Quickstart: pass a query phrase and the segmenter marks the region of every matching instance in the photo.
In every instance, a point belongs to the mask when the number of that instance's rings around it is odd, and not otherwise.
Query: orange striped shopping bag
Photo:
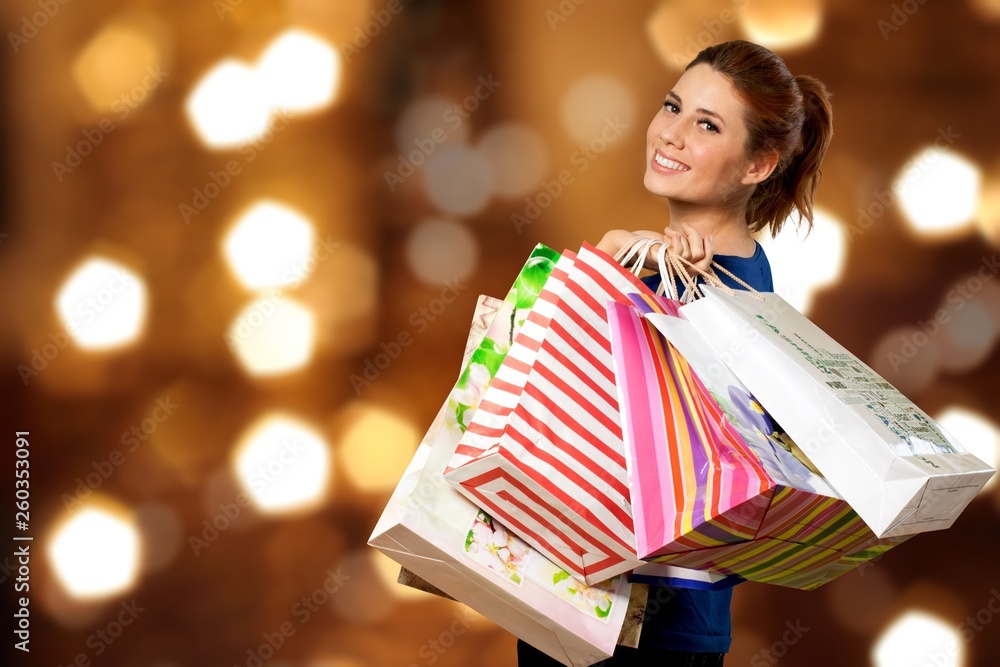
[[[653,293],[634,274],[601,251],[585,244],[575,256],[565,252],[537,304],[533,319],[522,328],[461,441],[444,477],[480,506],[505,523],[540,552],[589,585],[643,565],[636,552],[619,407],[605,304],[608,299],[625,302],[629,292]]]
[[[633,305],[608,303],[616,372],[622,399],[624,438],[630,458],[630,487],[633,500],[638,554],[645,559],[803,589],[813,589],[901,542],[906,538],[879,539],[704,342],[698,331],[682,317],[679,302],[632,294]]]

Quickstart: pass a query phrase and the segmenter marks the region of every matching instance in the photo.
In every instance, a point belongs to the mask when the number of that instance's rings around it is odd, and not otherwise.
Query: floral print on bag
[[[509,533],[506,528],[497,522],[488,514],[480,509],[466,537],[465,552],[477,562],[511,581],[519,586],[523,584],[528,558],[531,553],[530,547],[520,539]]]

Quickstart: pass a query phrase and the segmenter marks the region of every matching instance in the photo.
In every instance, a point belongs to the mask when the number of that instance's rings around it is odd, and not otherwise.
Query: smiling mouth
[[[660,166],[673,171],[681,172],[685,172],[691,169],[687,166],[663,156],[657,151],[654,155],[654,161]]]

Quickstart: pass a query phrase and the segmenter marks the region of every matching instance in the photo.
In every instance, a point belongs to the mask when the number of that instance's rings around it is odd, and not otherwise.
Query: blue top
[[[731,643],[731,628],[730,607],[732,596],[732,587],[717,591],[676,588],[665,586],[650,586],[649,595],[643,627],[640,636],[640,648],[646,647],[679,651],[713,653],[728,653]],[[773,292],[773,284],[770,266],[762,247],[757,243],[754,255],[748,258],[729,255],[715,255],[713,260],[760,292]],[[655,291],[660,283],[660,276],[655,274],[641,280]],[[737,289],[744,289],[724,273],[716,271],[723,283]]]
[[[755,289],[760,292],[773,292],[773,283],[770,265],[762,246],[755,242],[755,253],[750,257],[742,257],[731,255],[714,255],[714,261]],[[716,271],[716,275],[720,278],[723,283],[735,289],[745,289],[722,271]],[[659,287],[660,277],[657,273],[641,279],[645,284],[655,291]],[[698,278],[698,284],[704,284],[704,279],[693,270],[689,271]],[[683,293],[683,287],[679,280],[676,282],[679,294]]]

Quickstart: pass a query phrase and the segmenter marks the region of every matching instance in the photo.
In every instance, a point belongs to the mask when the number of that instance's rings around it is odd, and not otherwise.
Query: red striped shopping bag
[[[506,355],[504,360],[482,398],[477,409],[446,470],[446,478],[453,482],[462,476],[454,470],[463,469],[466,474],[472,469],[464,467],[479,459],[498,450],[499,441],[522,392],[546,331],[576,256],[572,251],[564,250]]]
[[[444,477],[553,561],[589,585],[642,565],[636,554],[625,454],[605,303],[609,298],[626,304],[628,292],[653,293],[636,276],[613,259],[587,244],[572,258],[564,273],[554,272],[536,306],[538,313],[531,325],[523,327],[473,419]]]

